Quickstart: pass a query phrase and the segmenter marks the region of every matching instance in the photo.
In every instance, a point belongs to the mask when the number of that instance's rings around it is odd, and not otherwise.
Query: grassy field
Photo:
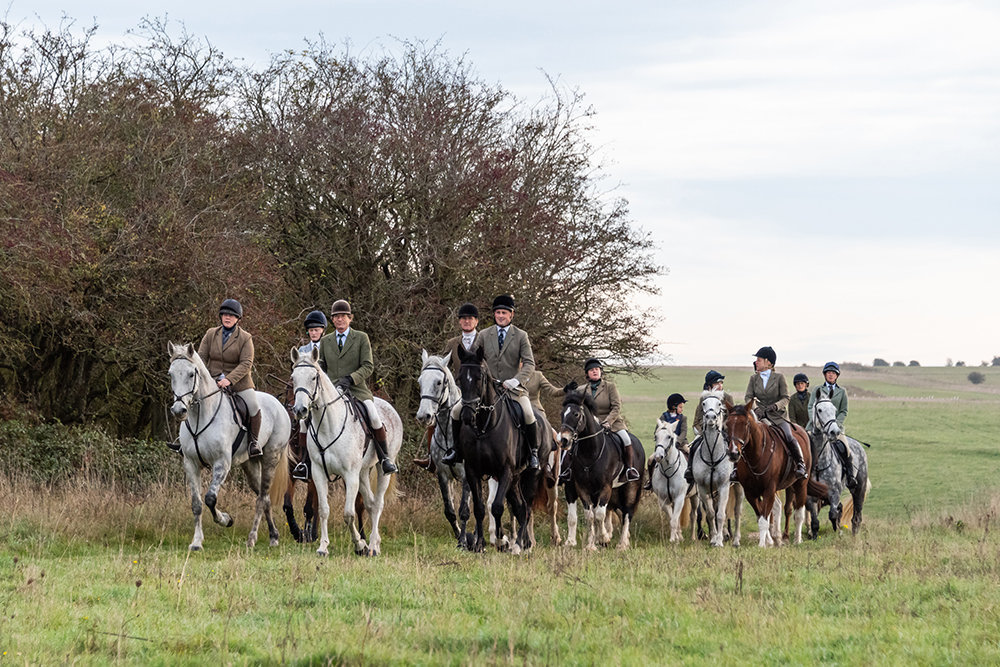
[[[868,442],[873,482],[864,529],[858,537],[832,535],[825,521],[819,541],[768,551],[749,546],[711,550],[703,543],[666,544],[656,504],[646,498],[634,524],[633,550],[590,553],[549,546],[544,522],[537,529],[541,544],[530,557],[456,552],[436,499],[411,487],[385,513],[383,555],[376,559],[355,558],[340,520],[332,520],[331,558],[319,559],[310,545],[291,544],[285,531],[280,547],[243,547],[252,510],[250,497],[233,492],[220,497],[237,521],[233,530],[207,524],[204,553],[188,554],[191,514],[183,489],[165,486],[138,498],[81,483],[55,492],[8,480],[0,482],[0,509],[5,520],[0,540],[0,664],[447,665],[481,664],[724,665],[825,664],[894,665],[987,664],[1000,662],[1000,544],[996,530],[1000,496],[993,474],[997,464],[1000,369],[985,369],[985,385],[961,384],[970,369],[891,369],[843,374],[843,383],[866,394],[851,398],[848,432]],[[619,381],[632,427],[646,441],[670,391],[695,399],[706,369],[667,368],[642,381]],[[749,370],[721,369],[740,400]]]

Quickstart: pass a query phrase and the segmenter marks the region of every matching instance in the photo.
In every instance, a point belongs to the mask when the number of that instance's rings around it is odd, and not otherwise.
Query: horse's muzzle
[[[737,451],[729,451],[728,453],[728,457],[730,461],[734,463],[738,461],[740,457],[740,453]]]
[[[301,420],[306,418],[308,414],[308,408],[297,406],[293,406],[292,411],[296,419]]]
[[[171,413],[177,418],[181,420],[186,419],[188,410],[186,406],[180,401],[176,401],[171,407]]]

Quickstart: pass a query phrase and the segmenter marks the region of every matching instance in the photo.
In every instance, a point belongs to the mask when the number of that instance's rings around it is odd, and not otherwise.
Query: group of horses
[[[631,524],[642,494],[644,466],[638,480],[626,480],[624,443],[599,423],[592,398],[583,391],[568,392],[562,404],[559,429],[553,429],[545,414],[535,409],[537,443],[527,442],[519,405],[490,373],[481,349],[470,353],[459,347],[460,370],[457,379],[450,369],[450,354],[443,357],[422,353],[417,420],[433,430],[430,447],[446,515],[459,548],[483,552],[488,542],[513,553],[529,553],[535,544],[533,514],[540,509],[550,518],[552,545],[563,543],[557,521],[560,450],[572,452],[570,481],[564,486],[567,506],[567,546],[575,546],[578,523],[577,503],[582,505],[588,531],[587,550],[610,545],[616,515],[620,526],[619,550],[629,546]],[[179,434],[196,526],[190,550],[203,548],[201,468],[210,468],[213,477],[203,500],[217,523],[231,527],[233,519],[216,507],[219,490],[234,463],[241,465],[257,500],[247,547],[254,546],[261,517],[267,520],[272,547],[279,540],[271,509],[282,497],[292,536],[301,541],[315,540],[318,522],[320,556],[328,553],[329,486],[340,477],[345,487],[343,517],[357,554],[375,556],[381,552],[380,517],[394,478],[380,472],[370,437],[349,395],[336,386],[320,367],[316,351],[304,356],[294,349],[287,407],[270,394],[258,392],[262,418],[259,439],[264,456],[249,459],[232,409],[192,346],[169,345],[173,414],[184,421]],[[659,420],[654,433],[652,487],[670,527],[670,542],[681,540],[681,515],[685,510],[705,516],[711,546],[740,545],[740,515],[744,496],[757,514],[760,547],[781,544],[782,489],[795,524],[794,542],[800,542],[806,510],[812,514],[810,536],[818,534],[818,507],[828,503],[834,532],[840,529],[845,471],[836,447],[841,436],[830,397],[818,395],[812,417],[819,430],[811,435],[795,427],[811,476],[796,480],[780,431],[757,419],[753,405],[726,405],[721,391],[703,393],[702,444],[690,461],[694,485],[683,479],[690,462],[678,448],[675,427]],[[298,527],[294,514],[290,466],[307,456],[311,464],[311,479],[304,527]],[[868,484],[866,454],[858,441],[845,437],[855,459],[852,530],[858,531]],[[402,443],[402,420],[388,402],[374,399],[386,431],[389,455],[396,459]],[[291,418],[306,426],[306,451],[298,451]],[[551,474],[527,465],[532,443]],[[453,446],[462,453],[463,463],[446,466],[442,457]],[[641,441],[630,434],[634,462],[647,460]],[[459,442],[452,442],[451,413],[460,404]],[[504,509],[510,507],[512,535],[505,535]],[[731,532],[726,506],[736,508]],[[470,500],[476,527],[468,531]],[[365,537],[362,515],[369,516],[370,533]],[[488,479],[488,496],[484,498],[482,480]],[[461,490],[456,509],[455,487]],[[729,480],[735,466],[737,482]]]

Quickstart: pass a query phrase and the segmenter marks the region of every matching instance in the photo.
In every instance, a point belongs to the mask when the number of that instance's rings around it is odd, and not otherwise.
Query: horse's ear
[[[751,398],[749,402],[746,403],[745,409],[748,415],[752,415],[753,411],[756,406],[756,398]]]
[[[422,359],[421,364],[422,366],[426,364],[428,358],[428,354],[426,350],[422,348]]]
[[[173,357],[174,355],[173,351],[175,346],[172,342],[173,341],[168,341],[167,346],[168,356]]]
[[[476,357],[478,361],[482,362],[485,358],[485,353],[484,346],[481,345],[477,347],[476,353]]]
[[[821,392],[821,387],[816,387],[814,394],[814,399],[819,400]]]
[[[442,359],[442,364],[446,369],[450,364],[450,362],[452,353],[450,350]]]
[[[297,348],[292,347],[290,351],[290,359],[293,365],[297,363],[299,359],[299,353]]]
[[[192,343],[188,343],[186,348],[185,351],[186,356],[190,358],[194,358],[195,350]]]
[[[319,361],[320,356],[319,352],[319,348],[314,347],[311,351],[310,356],[311,361],[315,363]]]

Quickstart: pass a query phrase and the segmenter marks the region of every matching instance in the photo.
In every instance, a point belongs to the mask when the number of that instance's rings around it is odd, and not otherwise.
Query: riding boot
[[[847,489],[853,489],[857,486],[856,475],[856,471],[854,465],[853,456],[848,442],[840,441],[844,448],[846,483]]]
[[[625,468],[624,475],[626,482],[632,482],[637,481],[641,478],[638,470],[634,464],[634,455],[633,448],[630,444],[624,447],[624,462]]]
[[[254,458],[262,456],[262,450],[258,441],[259,434],[262,418],[261,412],[259,410],[255,415],[250,418],[250,431],[247,451],[250,458]]]
[[[540,468],[538,454],[537,423],[523,424],[525,437],[526,437],[529,451],[528,468],[536,470]]]
[[[652,490],[652,479],[653,473],[656,463],[651,459],[647,465],[647,477],[643,485],[643,490]]]
[[[384,426],[373,430],[373,438],[377,456],[381,464],[381,469],[384,474],[389,475],[397,472],[397,468],[389,456],[387,448],[387,436]]]
[[[699,437],[691,444],[690,451],[688,458],[688,466],[683,478],[690,484],[694,484],[693,473],[693,465],[692,465],[696,452],[702,441],[701,437]]]
[[[795,465],[794,474],[799,479],[806,479],[808,475],[806,470],[804,461],[800,446],[793,434],[791,426],[789,422],[781,422],[780,427],[787,444],[787,449]]]
[[[453,441],[452,446],[446,453],[442,459],[443,465],[453,466],[461,463],[463,459],[459,445],[459,438],[462,426],[461,421],[452,419],[451,421],[453,433]]]
[[[432,473],[432,474],[436,472],[436,467],[431,456],[431,447],[433,435],[435,428],[435,424],[432,423],[431,425],[427,427],[426,435],[427,443],[427,457],[424,459],[413,459],[414,464]]]
[[[571,467],[573,458],[572,451],[567,449],[562,454],[560,466],[560,473],[558,481],[559,484],[566,484],[570,482],[572,478],[572,474]]]
[[[299,447],[300,451],[304,452],[302,460],[295,466],[291,474],[294,480],[308,481],[310,474],[310,459],[306,445],[307,435],[306,431],[300,431],[298,435],[299,441]]]

